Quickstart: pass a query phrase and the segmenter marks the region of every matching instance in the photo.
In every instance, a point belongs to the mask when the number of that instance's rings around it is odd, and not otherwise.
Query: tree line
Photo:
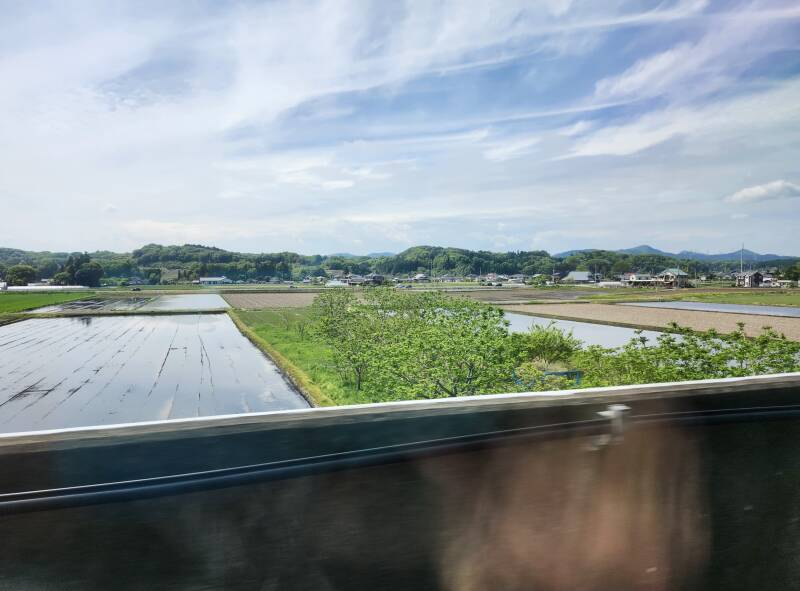
[[[55,266],[53,275],[47,278],[51,280],[51,284],[60,286],[71,285],[78,285],[92,287],[98,287],[104,274],[104,269],[97,261],[93,261],[89,255],[85,253],[68,256],[63,264]],[[44,277],[40,270],[28,264],[19,263],[0,270],[0,277],[4,277],[8,284],[14,286],[24,286]]]
[[[103,251],[88,253],[36,252],[0,248],[0,277],[9,268],[16,265],[26,265],[33,268],[35,279],[52,278],[63,269],[71,257],[87,256],[102,267],[104,278],[124,278],[139,277],[151,282],[161,282],[163,269],[177,271],[178,281],[189,281],[204,276],[224,275],[234,280],[297,279],[308,276],[325,276],[330,269],[359,274],[375,273],[393,276],[419,273],[464,276],[491,273],[537,275],[565,274],[571,271],[591,271],[609,278],[627,272],[657,272],[669,267],[680,267],[691,275],[714,273],[728,273],[739,269],[739,261],[702,261],[676,258],[655,254],[631,254],[602,250],[576,252],[567,256],[557,257],[543,250],[527,251],[492,252],[433,246],[416,246],[392,256],[366,257],[338,255],[303,255],[291,252],[253,254],[228,251],[214,247],[192,244],[164,246],[156,244],[149,244],[128,254]],[[789,277],[800,276],[800,259],[763,262],[760,267],[776,267],[784,270]]]

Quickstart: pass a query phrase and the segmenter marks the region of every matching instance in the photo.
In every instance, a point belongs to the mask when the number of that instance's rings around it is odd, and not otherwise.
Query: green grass
[[[95,295],[94,292],[50,293],[6,293],[0,293],[0,314],[19,312],[45,306],[82,299]]]
[[[353,404],[372,402],[344,381],[333,366],[332,351],[329,347],[312,339],[310,335],[301,336],[297,326],[309,321],[310,308],[294,308],[274,310],[232,310],[228,312],[245,335],[271,357],[279,365],[317,406]]]

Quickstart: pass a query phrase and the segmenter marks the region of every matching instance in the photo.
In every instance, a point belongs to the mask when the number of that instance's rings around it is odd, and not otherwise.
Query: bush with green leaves
[[[561,368],[568,363],[573,354],[580,349],[582,342],[574,336],[571,331],[567,332],[557,327],[553,321],[546,325],[532,325],[528,333],[521,336],[521,352],[526,360],[536,363],[540,369],[552,369]]]
[[[577,369],[583,373],[581,387],[608,386],[755,375],[800,370],[800,345],[767,327],[756,339],[747,336],[742,325],[734,333],[700,332],[672,325],[672,333],[663,333],[653,342],[640,334],[622,347],[611,349],[595,346],[582,348],[578,339],[552,325],[533,327],[530,332],[510,334],[502,310],[471,300],[452,298],[438,292],[404,292],[381,288],[363,291],[358,297],[349,289],[328,290],[317,297],[312,308],[312,323],[307,333],[330,346],[334,364],[343,382],[354,388],[367,401],[379,401],[444,397],[503,392],[556,390],[575,387],[574,381],[545,373],[550,370]]]
[[[654,343],[640,335],[616,350],[593,346],[577,351],[571,359],[572,366],[584,372],[583,387],[609,386],[747,376],[800,371],[800,344],[766,326],[756,338],[747,337],[742,323],[734,333],[722,334],[715,331],[700,332],[673,324],[671,328],[673,332],[660,335]]]
[[[451,298],[436,292],[400,292],[389,289],[372,289],[364,292],[359,300],[348,290],[331,290],[319,295],[314,304],[314,334],[332,346],[335,362],[341,374],[372,400],[448,397],[493,392],[503,392],[515,389],[513,371],[520,357],[519,340],[510,338],[502,311],[470,300]]]

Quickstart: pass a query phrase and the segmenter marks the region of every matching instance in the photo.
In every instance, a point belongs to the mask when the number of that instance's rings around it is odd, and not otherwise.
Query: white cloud
[[[760,89],[728,83],[752,57],[785,45],[785,34],[752,50],[754,35],[737,36],[743,20],[722,10],[706,13],[704,2],[661,2],[656,9],[628,12],[630,3],[503,0],[470,3],[454,0],[397,3],[321,0],[290,3],[205,5],[201,3],[148,5],[90,2],[77,6],[52,3],[47,12],[20,4],[0,24],[0,77],[8,91],[0,93],[0,211],[6,245],[52,249],[133,248],[144,242],[213,242],[229,248],[347,250],[347,242],[380,243],[438,242],[487,247],[497,244],[485,224],[502,223],[510,245],[535,234],[553,241],[544,248],[569,248],[582,239],[605,240],[620,234],[613,229],[653,213],[649,198],[665,208],[680,202],[707,209],[708,220],[727,217],[716,196],[751,182],[747,178],[790,179],[800,143],[797,84],[759,80]],[[649,39],[675,39],[674,48],[690,47],[702,57],[641,56],[619,65],[615,32],[623,26],[631,47],[653,46]],[[721,98],[681,101],[675,92],[709,72]],[[743,47],[720,54],[720,40],[707,35],[718,25]],[[532,65],[558,73],[544,81],[516,74]],[[754,8],[749,16],[773,32],[776,19]],[[653,159],[646,150],[673,138],[683,139]],[[603,82],[585,78],[616,63],[619,70]],[[673,23],[685,20],[704,35],[696,39]],[[702,221],[680,218],[686,237],[691,234]],[[575,158],[599,155],[618,156],[610,159]],[[664,102],[640,100],[658,94]]]
[[[495,162],[500,162],[520,157],[529,153],[532,148],[541,141],[538,137],[524,137],[520,138],[511,138],[493,143],[483,152],[485,159]]]
[[[773,9],[761,8],[755,5],[749,9],[730,13],[709,21],[699,39],[691,42],[680,42],[668,49],[640,59],[620,74],[599,80],[595,86],[595,95],[600,101],[667,96],[684,103],[689,97],[711,93],[727,85],[755,62],[776,51],[797,49],[796,32],[788,23],[800,16],[800,8]],[[786,33],[781,27],[788,27]]]
[[[696,53],[696,48],[692,45],[684,43],[668,50],[639,61],[620,75],[597,81],[595,95],[602,100],[635,96],[642,94],[649,95],[658,94],[667,86],[671,85],[675,80],[685,74],[686,63],[690,64],[695,61],[693,58]]]
[[[569,137],[581,135],[585,133],[596,126],[590,121],[581,120],[571,125],[559,129],[558,132],[560,135],[569,136]]]
[[[776,180],[764,184],[747,187],[740,190],[726,197],[726,201],[733,203],[751,203],[782,199],[796,198],[800,197],[800,185],[795,184],[784,180]]]
[[[631,155],[655,146],[675,137],[683,137],[690,141],[698,142],[704,138],[752,139],[757,138],[762,144],[796,129],[800,110],[800,80],[793,80],[749,95],[737,96],[694,107],[669,107],[663,110],[650,112],[624,124],[608,125],[584,136],[575,142],[568,156]]]

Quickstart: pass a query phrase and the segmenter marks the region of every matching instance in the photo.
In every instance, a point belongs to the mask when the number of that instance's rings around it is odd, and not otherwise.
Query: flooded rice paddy
[[[152,298],[146,297],[133,297],[131,298],[91,298],[67,302],[37,308],[31,312],[37,313],[58,312],[86,312],[125,311],[136,310],[151,300]]]
[[[186,294],[182,295],[163,295],[155,298],[140,308],[140,310],[147,311],[167,311],[190,310],[220,310],[230,308],[229,304],[218,294]]]
[[[304,399],[290,387],[274,365],[241,334],[228,316],[219,314],[198,314],[178,316],[121,316],[31,319],[0,327],[0,432],[12,432],[300,408],[308,406]]]
[[[551,324],[567,332],[572,332],[573,336],[579,339],[586,345],[598,345],[609,348],[622,346],[629,342],[631,338],[637,336],[635,329],[623,327],[583,322],[547,318],[506,312],[504,317],[510,322],[509,331],[514,332],[527,332],[533,325],[544,326]],[[641,335],[654,342],[661,333],[656,331],[646,331],[641,331]]]
[[[96,312],[119,311],[178,311],[195,310],[199,311],[222,310],[229,308],[229,304],[218,294],[179,294],[173,295],[149,296],[117,298],[92,298],[58,304],[35,309],[33,313],[60,312]]]
[[[684,310],[691,310],[717,312],[724,312],[746,314],[800,318],[800,307],[755,305],[730,304],[707,302],[675,301],[668,302],[649,302],[627,303],[620,305],[656,308],[662,308]]]

